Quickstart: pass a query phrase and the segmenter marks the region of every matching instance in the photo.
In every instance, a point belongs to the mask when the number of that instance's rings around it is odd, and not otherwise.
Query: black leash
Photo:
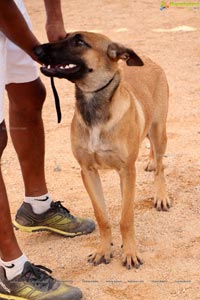
[[[54,77],[50,77],[51,82],[51,86],[53,91],[55,101],[55,105],[57,114],[58,123],[62,122],[61,121],[62,116],[61,112],[60,103],[59,97],[54,83]],[[114,79],[116,75],[116,72],[114,75],[109,81],[106,85],[93,92],[96,93],[106,88],[107,86],[111,84],[111,83]]]
[[[52,77],[50,78],[51,82],[51,86],[53,91],[55,101],[55,105],[57,114],[58,123],[60,123],[62,116],[61,111],[59,98],[54,82],[54,78]]]

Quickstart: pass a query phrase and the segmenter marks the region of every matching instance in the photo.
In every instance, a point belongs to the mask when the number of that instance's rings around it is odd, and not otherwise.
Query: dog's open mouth
[[[69,75],[74,74],[79,71],[80,71],[81,67],[80,65],[74,64],[72,63],[68,64],[64,63],[66,64],[60,64],[54,65],[48,64],[50,65],[43,65],[40,69],[43,74],[50,77],[54,77],[65,78]]]

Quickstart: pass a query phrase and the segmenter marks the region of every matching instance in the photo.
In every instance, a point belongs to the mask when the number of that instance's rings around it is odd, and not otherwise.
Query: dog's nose
[[[43,57],[44,59],[45,53],[45,52],[43,48],[43,46],[36,46],[33,50],[34,53],[38,59],[38,60],[42,60]]]

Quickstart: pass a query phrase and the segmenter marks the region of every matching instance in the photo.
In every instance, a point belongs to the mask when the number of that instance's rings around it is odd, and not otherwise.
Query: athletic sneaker
[[[30,204],[23,202],[17,213],[14,223],[14,227],[22,231],[29,232],[48,230],[68,237],[72,237],[85,234],[91,233],[95,228],[95,223],[90,219],[74,217],[65,207],[63,207],[60,201],[51,203],[51,208],[45,212],[41,214],[36,214],[34,213]]]
[[[8,281],[6,277],[4,268],[0,267],[0,299],[23,300],[78,300],[82,298],[82,292],[77,288],[70,286],[64,284],[60,282],[48,275],[45,271],[50,272],[52,271],[42,266],[38,266],[34,265],[27,261],[24,266],[23,272],[12,280]]]

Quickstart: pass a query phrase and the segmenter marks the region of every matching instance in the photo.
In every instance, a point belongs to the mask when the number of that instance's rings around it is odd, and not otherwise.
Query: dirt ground
[[[113,231],[113,250],[114,258],[110,264],[94,267],[87,262],[87,255],[94,251],[99,237],[98,227],[91,235],[68,239],[46,232],[32,234],[16,232],[20,245],[31,261],[48,266],[54,271],[54,276],[81,288],[85,300],[125,300],[167,300],[184,299],[195,300],[200,299],[200,205],[200,157],[200,94],[199,81],[200,73],[199,18],[200,8],[189,7],[179,8],[173,7],[160,11],[160,1],[108,0],[94,1],[79,0],[63,1],[63,13],[67,31],[84,30],[102,32],[116,41],[132,47],[136,52],[145,54],[162,66],[166,73],[170,89],[170,106],[168,120],[168,145],[165,159],[167,184],[170,197],[174,205],[168,213],[154,211],[152,199],[153,193],[153,176],[143,171],[148,155],[148,140],[144,141],[137,164],[137,191],[135,207],[135,225],[138,251],[146,263],[140,269],[127,271],[121,264],[121,240],[119,226],[121,201],[118,175],[114,172],[102,172],[103,184]],[[92,206],[81,180],[79,167],[71,151],[69,133],[74,107],[74,85],[64,80],[56,80],[56,85],[60,96],[63,116],[62,123],[58,125],[49,79],[41,76],[47,88],[48,94],[43,113],[46,136],[46,178],[50,193],[55,200],[62,200],[74,215],[94,218]],[[23,197],[24,192],[20,169],[10,138],[3,159],[3,171],[8,191],[13,219]],[[44,27],[45,17],[43,1],[24,0],[31,17],[35,33],[42,42],[47,42]]]

